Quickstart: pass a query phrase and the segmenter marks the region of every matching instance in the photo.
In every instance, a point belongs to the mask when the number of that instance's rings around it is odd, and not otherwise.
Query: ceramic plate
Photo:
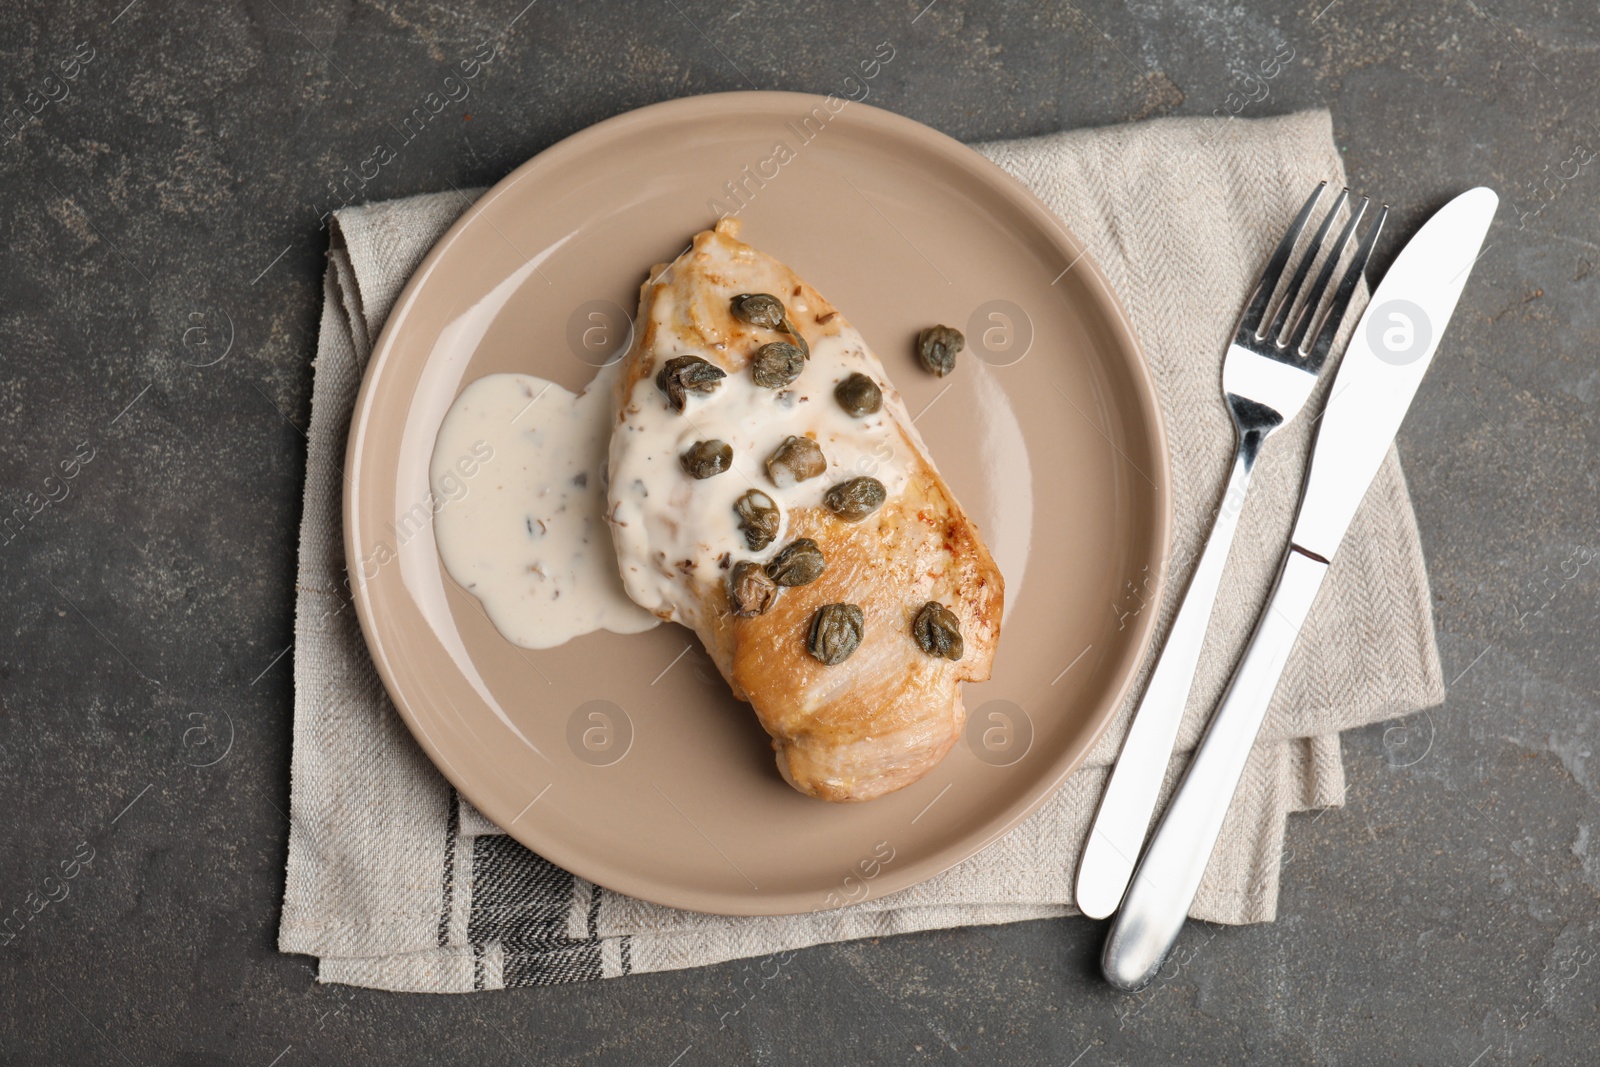
[[[1119,706],[1144,653],[1154,617],[1129,598],[1167,553],[1170,517],[1168,460],[1158,407],[1137,342],[1107,283],[1080,244],[1024,187],[965,146],[916,122],[865,105],[795,93],[732,93],[672,101],[609,119],[548,149],[501,181],[446,233],[410,280],[380,336],[354,414],[347,458],[346,545],[363,632],[394,703],[433,762],[482,813],[545,858],[601,886],[667,905],[726,914],[791,914],[878,896],[924,880],[970,856],[1026,818],[1080,764]],[[947,482],[983,533],[1006,577],[1006,613],[991,681],[964,687],[970,727],[947,759],[914,786],[865,804],[834,805],[801,796],[778,777],[768,740],[748,706],[735,701],[696,639],[676,624],[629,636],[598,632],[542,652],[510,645],[443,569],[430,528],[409,529],[403,517],[428,496],[428,464],[439,424],[461,388],[489,372],[535,373],[578,391],[626,338],[641,279],[724,211],[738,211],[745,240],[793,267],[856,324],[887,366]],[[970,345],[955,373],[942,381],[919,369],[911,352],[916,331],[935,322],[961,327]]]

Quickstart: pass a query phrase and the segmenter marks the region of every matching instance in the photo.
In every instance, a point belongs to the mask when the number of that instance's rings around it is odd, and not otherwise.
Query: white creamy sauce
[[[530,374],[493,374],[474,381],[459,394],[440,426],[430,465],[430,487],[440,505],[433,519],[438,550],[450,575],[479,600],[498,632],[517,645],[538,650],[599,629],[636,634],[659,622],[629,599],[620,579],[615,552],[604,516],[607,504],[602,480],[613,420],[612,393],[621,360],[603,368],[580,395]],[[480,464],[463,462],[489,450],[491,458]]]
[[[673,411],[650,373],[637,381],[626,399],[626,417],[617,427],[610,447],[610,488],[612,534],[626,592],[641,607],[692,626],[701,601],[689,590],[725,580],[730,560],[767,560],[789,542],[788,517],[792,508],[820,506],[827,488],[856,476],[872,476],[882,483],[891,501],[904,489],[913,457],[899,427],[904,425],[920,446],[900,398],[858,332],[848,326],[835,335],[816,339],[801,375],[783,391],[756,386],[748,368],[727,375],[710,394],[689,393],[684,413]],[[767,473],[766,460],[789,435],[811,437],[819,446],[829,465],[824,473],[781,490]],[[739,528],[734,503],[752,487],[770,496],[785,517],[777,538],[761,552],[751,552]],[[871,377],[881,388],[884,402],[878,413],[859,419],[846,413],[833,395],[835,386],[855,371]],[[698,441],[720,439],[733,447],[732,469],[704,480],[688,476],[678,457]],[[661,300],[655,310],[659,335],[668,338],[673,301]],[[675,354],[695,354],[721,365],[721,352],[682,343],[681,334]],[[796,300],[790,313],[805,314],[808,310]]]

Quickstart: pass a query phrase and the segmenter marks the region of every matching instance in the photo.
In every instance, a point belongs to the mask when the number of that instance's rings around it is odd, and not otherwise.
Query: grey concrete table
[[[0,912],[32,916],[0,951],[0,1062],[95,1064],[481,1063],[526,1064],[1271,1062],[1496,1064],[1595,1062],[1600,992],[1600,732],[1596,627],[1600,349],[1600,17],[1578,5],[1344,0],[1229,5],[1136,2],[715,4],[700,0],[581,3],[250,0],[175,8],[155,0],[11,4],[0,32],[5,113],[23,112],[0,132],[0,490],[6,511],[62,492],[1,549]],[[1489,246],[1401,440],[1429,558],[1450,701],[1427,715],[1347,736],[1348,806],[1291,820],[1280,919],[1267,927],[1188,929],[1176,964],[1140,998],[1112,994],[1094,972],[1101,928],[1080,920],[954,931],[806,950],[723,1028],[753,970],[745,963],[584,985],[430,999],[316,985],[310,961],[274,952],[286,838],[294,559],[313,348],[332,190],[472,45],[502,33],[504,50],[471,91],[358,191],[365,200],[492,182],[553,141],[618,112],[679,95],[749,87],[832,90],[865,45],[888,38],[898,50],[870,100],[972,141],[1171,114],[1268,114],[1328,104],[1354,184],[1401,207],[1378,269],[1427,212],[1464,187],[1488,182],[1505,198]],[[48,876],[83,843],[96,850],[63,899],[32,913]],[[195,768],[194,745],[221,727],[235,727],[226,759]],[[1285,48],[1295,57],[1263,90],[1244,75]]]

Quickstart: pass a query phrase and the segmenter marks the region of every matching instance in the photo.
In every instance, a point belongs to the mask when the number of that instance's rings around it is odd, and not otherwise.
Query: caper
[[[826,470],[827,462],[819,446],[810,438],[791,435],[784,440],[768,459],[766,463],[769,476],[778,488],[784,489],[822,473]]]
[[[955,614],[937,601],[928,601],[914,619],[912,631],[917,644],[928,655],[958,662],[964,654],[964,643],[960,631],[959,620]]]
[[[777,297],[764,293],[738,294],[731,300],[731,312],[737,318],[749,324],[783,330],[792,336],[804,359],[809,359],[809,346],[802,335],[787,318],[785,307]]]
[[[766,565],[766,573],[779,586],[792,587],[806,585],[820,577],[826,566],[826,562],[816,542],[807,538],[801,538],[794,541],[778,552]]]
[[[957,355],[965,346],[964,337],[960,331],[948,326],[938,325],[922,329],[918,339],[918,356],[923,366],[936,376],[942,377],[953,371]]]
[[[886,501],[886,491],[882,483],[873,477],[862,476],[839,483],[831,487],[824,495],[824,504],[839,517],[849,522],[859,522],[876,510]]]
[[[760,564],[745,559],[734,565],[729,581],[729,594],[730,604],[734,615],[747,618],[759,616],[768,610],[775,601],[779,589]]]
[[[849,414],[856,417],[862,417],[876,413],[881,409],[882,395],[879,386],[868,376],[857,372],[848,376],[836,386],[834,394],[841,407]]]
[[[680,461],[686,472],[696,479],[705,479],[721,474],[731,467],[733,453],[731,446],[719,439],[698,441],[680,455]]]
[[[825,605],[819,608],[813,618],[808,638],[808,650],[812,656],[827,665],[835,665],[844,661],[859,647],[864,634],[864,614],[859,606],[841,603]]]
[[[781,520],[781,513],[774,501],[765,493],[756,489],[750,489],[734,503],[733,508],[740,520],[738,528],[744,535],[748,547],[753,551],[764,549],[776,538]]]
[[[726,372],[701,357],[690,355],[683,355],[667,360],[655,378],[659,389],[665,394],[672,409],[679,412],[684,411],[687,391],[703,394],[712,393],[718,382],[726,376]]]
[[[752,374],[755,384],[764,388],[778,389],[788,385],[798,378],[804,368],[805,358],[800,349],[791,343],[779,341],[763,345],[755,353],[752,360]]]
[[[754,325],[776,328],[785,321],[786,313],[783,303],[775,296],[763,293],[748,293],[736,295],[732,298],[731,307],[732,314],[741,321]]]

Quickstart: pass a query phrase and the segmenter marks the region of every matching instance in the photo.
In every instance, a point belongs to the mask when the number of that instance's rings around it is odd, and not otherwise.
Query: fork
[[[1296,246],[1328,184],[1324,180],[1310,195],[1273,253],[1243,311],[1223,364],[1222,388],[1236,431],[1236,451],[1222,503],[1167,639],[1136,712],[1087,839],[1076,882],[1076,903],[1087,917],[1106,918],[1120,906],[1148,831],[1194,678],[1213,607],[1253,471],[1265,441],[1297,415],[1314,388],[1389,209],[1381,209],[1346,268],[1320,321],[1316,313],[1371,201],[1365,197],[1352,210],[1333,244],[1324,248],[1331,226],[1350,198],[1348,189],[1341,191],[1301,255],[1279,299],[1274,300]],[[1322,265],[1303,301],[1300,291],[1321,252]]]

